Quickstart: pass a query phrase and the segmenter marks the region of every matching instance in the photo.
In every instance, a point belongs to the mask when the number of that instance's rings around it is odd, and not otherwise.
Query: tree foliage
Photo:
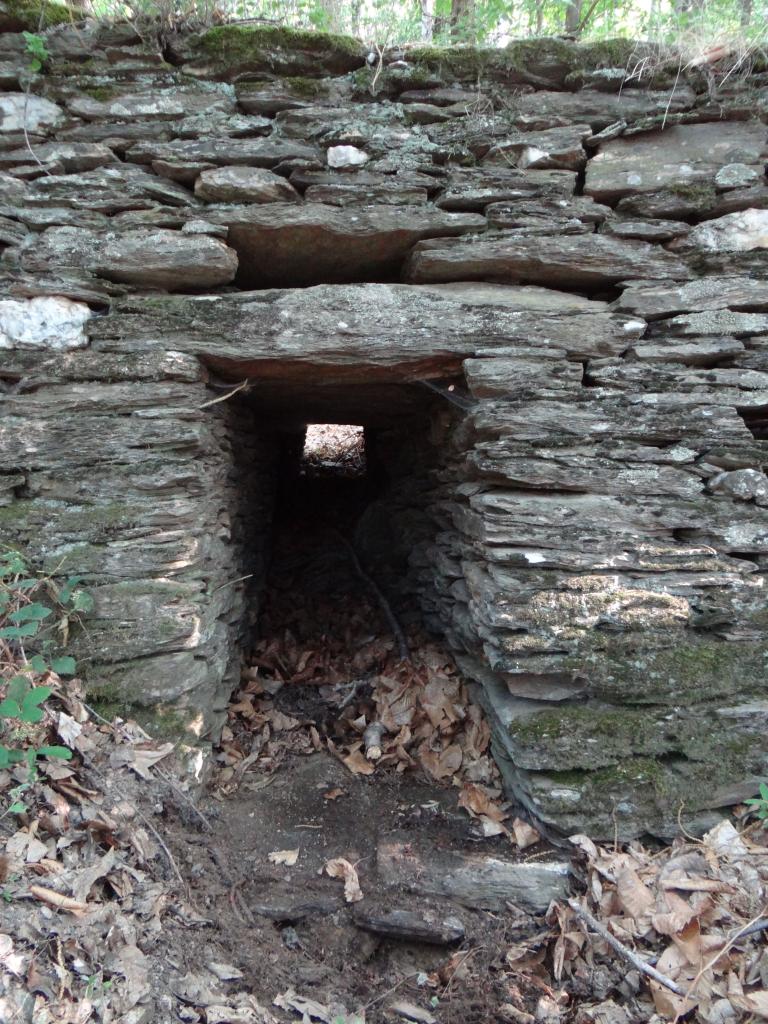
[[[714,44],[724,37],[741,40],[746,45],[760,45],[768,40],[768,0],[398,0],[250,0],[222,0],[221,13],[227,17],[262,20],[275,23],[352,34],[382,45],[420,41],[497,45],[514,38],[545,35],[565,35],[594,38],[622,35],[675,43],[684,35]]]

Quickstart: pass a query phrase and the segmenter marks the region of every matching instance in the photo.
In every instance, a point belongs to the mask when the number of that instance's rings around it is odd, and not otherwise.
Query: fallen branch
[[[586,924],[610,945],[612,949],[629,962],[638,970],[678,995],[686,996],[685,990],[653,967],[613,936],[600,922],[574,899],[568,899],[568,905]]]
[[[382,740],[387,728],[380,722],[372,722],[367,727],[363,735],[363,740],[366,758],[371,761],[379,760],[382,755]]]
[[[365,572],[351,543],[338,530],[332,530],[333,534],[339,539],[347,551],[356,573],[359,577],[368,587],[375,596],[390,626],[392,632],[397,642],[400,660],[406,661],[410,659],[410,653],[405,635],[386,597],[373,579]]]
[[[708,961],[702,967],[694,978],[685,994],[686,1002],[689,1001],[693,993],[708,970],[714,966],[735,944],[738,940],[748,934],[758,923],[762,923],[767,908],[763,907],[762,911],[734,934],[716,954]]]

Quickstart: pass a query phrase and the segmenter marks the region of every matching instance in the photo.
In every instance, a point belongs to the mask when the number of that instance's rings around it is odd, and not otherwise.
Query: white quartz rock
[[[735,251],[746,251],[761,248],[768,248],[768,210],[751,208],[701,223],[693,228],[685,241],[689,245],[694,245],[706,250],[718,252]]]
[[[25,127],[28,132],[37,132],[56,125],[62,120],[63,112],[58,105],[42,97],[20,93],[0,94],[0,133],[23,131]]]
[[[10,299],[0,300],[0,349],[29,348],[38,348],[62,350],[85,347],[89,343],[83,327],[92,312],[86,304],[61,297],[36,297],[29,299]]]
[[[330,146],[327,152],[327,160],[329,167],[337,169],[361,166],[368,162],[369,158],[368,154],[354,146],[348,145]]]

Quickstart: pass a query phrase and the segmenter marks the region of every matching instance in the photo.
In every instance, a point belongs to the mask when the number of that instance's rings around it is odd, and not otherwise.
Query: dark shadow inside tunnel
[[[241,503],[232,520],[233,539],[241,546],[243,571],[251,577],[241,643],[247,666],[286,683],[280,701],[298,700],[295,684],[302,684],[302,701],[311,700],[306,693],[381,671],[402,649],[402,637],[422,631],[437,632],[440,624],[430,619],[420,551],[433,542],[438,528],[432,503],[444,453],[435,425],[460,415],[449,389],[463,386],[453,378],[429,382],[309,381],[304,374],[299,380],[262,379],[224,405]]]

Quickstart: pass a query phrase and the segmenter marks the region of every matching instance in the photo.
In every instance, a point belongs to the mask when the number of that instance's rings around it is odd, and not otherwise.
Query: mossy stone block
[[[367,52],[361,41],[347,36],[274,26],[226,25],[213,28],[179,45],[182,58],[194,67],[209,66],[218,75],[233,79],[246,74],[258,75],[267,73],[300,78],[315,78],[354,71],[365,64]]]

